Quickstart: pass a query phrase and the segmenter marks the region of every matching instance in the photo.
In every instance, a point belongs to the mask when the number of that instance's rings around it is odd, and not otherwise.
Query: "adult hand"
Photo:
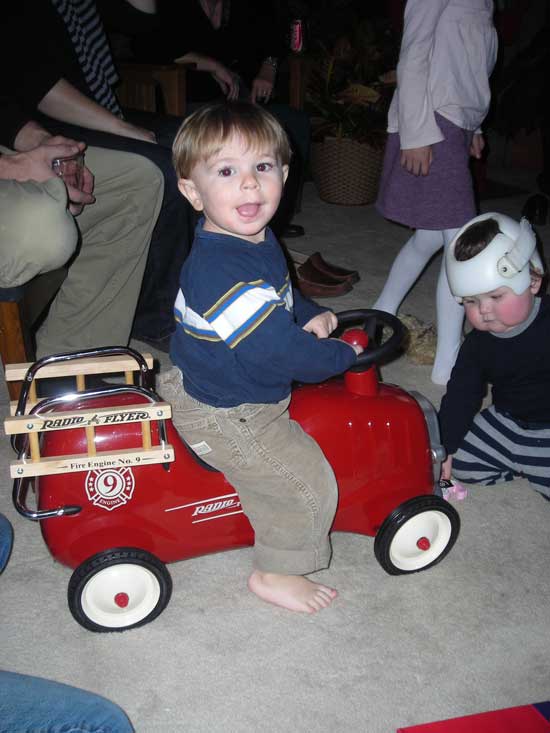
[[[73,216],[78,216],[82,211],[84,206],[95,202],[95,198],[92,194],[94,186],[94,176],[86,166],[84,166],[82,172],[82,189],[78,189],[70,185],[66,184],[69,198],[69,209]]]
[[[304,330],[315,335],[319,338],[327,338],[338,325],[337,317],[330,311],[326,311],[314,317],[303,326],[303,330]]]
[[[427,175],[433,159],[432,145],[415,148],[401,150],[401,156],[400,161],[402,166],[410,173],[416,176],[422,175],[425,176]]]
[[[253,80],[250,100],[252,103],[261,102],[267,103],[271,97],[273,89],[273,84],[270,83],[257,77]]]
[[[252,83],[250,99],[251,103],[262,102],[267,103],[272,96],[276,72],[274,65],[264,63]]]
[[[22,152],[31,150],[43,144],[48,140],[52,138],[51,134],[40,125],[32,119],[19,130],[14,142],[14,150]]]
[[[0,160],[0,178],[15,180],[21,182],[32,180],[39,182],[43,182],[56,175],[52,168],[52,161],[56,158],[71,156],[83,151],[85,147],[84,143],[80,143],[61,136],[49,137],[46,143],[28,151],[16,153],[12,155],[1,155]]]
[[[485,146],[485,141],[483,135],[480,133],[475,133],[472,139],[472,142],[470,148],[470,155],[475,158],[480,159],[482,155],[483,150]]]
[[[441,479],[446,480],[451,480],[452,460],[452,455],[449,455],[446,459],[442,464],[441,473]]]
[[[239,95],[239,90],[240,80],[238,75],[232,72],[219,62],[215,62],[213,67],[210,72],[215,81],[217,82],[227,99],[233,101],[238,99]]]

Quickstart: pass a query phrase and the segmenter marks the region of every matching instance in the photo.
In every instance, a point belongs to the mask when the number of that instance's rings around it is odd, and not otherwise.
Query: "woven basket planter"
[[[370,203],[376,199],[383,160],[384,150],[346,138],[327,137],[323,142],[313,143],[311,153],[311,170],[320,198],[329,203],[344,205],[362,205]]]

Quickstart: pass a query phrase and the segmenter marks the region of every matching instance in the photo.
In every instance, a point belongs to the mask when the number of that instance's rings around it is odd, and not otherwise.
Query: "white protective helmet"
[[[523,217],[519,223],[507,215],[495,213],[485,213],[471,220],[461,228],[451,243],[446,254],[446,269],[450,290],[457,299],[489,292],[504,286],[510,287],[518,296],[528,289],[531,281],[529,263],[542,275],[544,271],[543,265],[536,248],[536,237],[528,220]],[[456,243],[459,237],[472,225],[490,218],[496,220],[500,231],[482,251],[470,259],[463,261],[457,261],[454,256]]]

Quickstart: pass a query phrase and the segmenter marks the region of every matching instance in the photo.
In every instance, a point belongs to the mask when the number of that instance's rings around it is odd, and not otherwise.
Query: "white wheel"
[[[145,617],[155,608],[160,597],[160,587],[157,578],[146,568],[130,564],[120,564],[97,572],[85,585],[82,592],[81,600],[82,610],[93,623],[110,628],[117,628],[131,626]]]
[[[379,529],[375,541],[375,555],[382,566],[389,574],[399,574],[415,572],[429,567],[440,561],[451,549],[458,535],[460,524],[460,519],[454,507],[440,497],[429,495],[416,497],[404,503],[390,514]]]
[[[396,568],[405,572],[417,571],[432,563],[445,549],[451,536],[451,523],[448,517],[440,511],[430,510],[417,515],[408,520],[396,533],[390,544],[390,560]]]
[[[157,558],[144,551],[128,549],[120,549],[97,555],[76,569],[69,584],[69,607],[76,620],[86,628],[96,631],[119,631],[145,624],[155,618],[167,605],[171,592],[171,581],[170,576],[164,565]]]

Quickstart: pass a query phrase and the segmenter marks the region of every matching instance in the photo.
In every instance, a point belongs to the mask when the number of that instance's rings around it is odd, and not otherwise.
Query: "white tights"
[[[458,229],[435,230],[426,230],[418,229],[402,248],[394,262],[383,290],[373,308],[395,314],[407,293],[416,281],[430,259],[442,246],[448,247]],[[445,270],[445,262],[443,256],[436,291],[437,347],[431,378],[435,384],[446,384],[456,359],[460,345],[464,312],[462,307],[456,301],[450,291]]]

